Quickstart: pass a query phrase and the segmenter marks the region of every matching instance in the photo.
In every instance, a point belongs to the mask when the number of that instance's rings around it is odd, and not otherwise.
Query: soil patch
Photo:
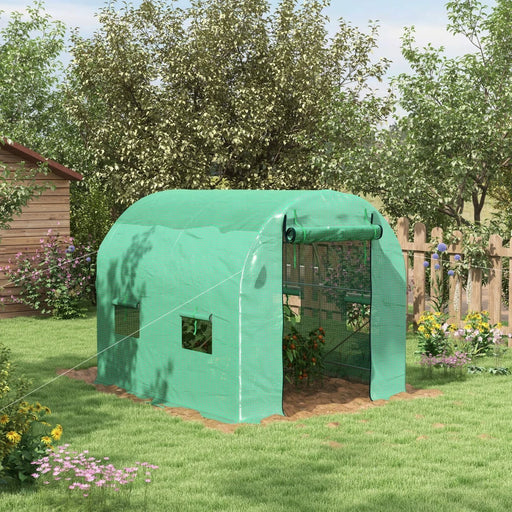
[[[368,408],[381,406],[389,402],[385,400],[371,401],[368,395],[368,386],[360,383],[351,382],[337,378],[324,378],[323,383],[316,383],[304,389],[297,389],[286,382],[283,392],[283,409],[286,416],[272,415],[262,420],[260,424],[265,425],[273,422],[282,421],[295,421],[314,416],[327,415],[337,413],[352,413]],[[57,370],[57,374],[66,376],[70,378],[83,381],[94,386],[100,392],[117,395],[122,398],[128,398],[136,402],[147,402],[151,400],[143,400],[114,385],[108,386],[94,383],[97,373],[97,367],[91,367],[86,369],[70,370]],[[188,421],[201,421],[207,428],[211,428],[226,432],[232,432],[243,424],[228,424],[215,420],[205,418],[197,411],[181,407],[169,407],[163,406],[163,410],[170,415],[178,417]],[[406,385],[406,391],[393,396],[389,400],[407,400],[416,398],[433,397],[441,395],[441,391],[435,389],[423,390]]]

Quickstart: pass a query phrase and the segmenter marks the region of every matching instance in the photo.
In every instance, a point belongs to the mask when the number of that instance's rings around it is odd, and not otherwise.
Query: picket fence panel
[[[509,269],[512,269],[512,247],[504,247],[502,238],[498,235],[491,235],[487,248],[491,263],[487,269],[470,267],[468,273],[468,284],[464,290],[461,280],[456,274],[449,279],[449,298],[448,305],[449,321],[460,326],[463,318],[468,311],[474,312],[488,310],[491,323],[504,322],[508,324],[503,327],[503,332],[512,333],[512,309],[503,301],[502,290],[503,277],[508,277],[508,305],[512,299],[512,274]],[[443,269],[435,270],[436,260],[432,258],[436,245],[443,242],[443,230],[438,227],[432,229],[428,239],[426,227],[423,223],[415,223],[413,230],[413,240],[409,240],[410,220],[404,217],[397,220],[396,233],[403,253],[408,283],[408,305],[412,305],[411,321],[417,324],[423,311],[433,309],[433,305],[440,292],[435,285]],[[455,254],[462,255],[462,233],[457,231],[453,233],[456,243],[449,243],[443,257],[448,257],[452,267],[456,265]],[[430,276],[431,294],[427,295],[426,278]],[[486,284],[483,283],[484,270],[488,270],[488,279]],[[508,268],[504,270],[504,263],[508,259]],[[425,267],[425,260],[430,264]]]

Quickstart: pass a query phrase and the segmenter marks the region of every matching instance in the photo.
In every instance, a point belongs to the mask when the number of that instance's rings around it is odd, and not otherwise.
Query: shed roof
[[[83,179],[82,175],[62,165],[55,161],[46,158],[34,151],[18,143],[11,141],[4,137],[0,137],[0,147],[20,157],[25,161],[30,163],[37,164],[46,163],[51,170],[57,175],[63,178],[70,180],[79,181]]]

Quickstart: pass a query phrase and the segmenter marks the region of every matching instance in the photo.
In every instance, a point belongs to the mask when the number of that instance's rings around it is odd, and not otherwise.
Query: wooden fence
[[[509,324],[503,328],[503,332],[512,333],[512,308],[506,305],[502,294],[504,277],[508,283],[508,304],[511,304],[512,294],[512,260],[512,247],[504,247],[502,239],[499,235],[491,235],[487,249],[490,259],[490,265],[484,268],[480,267],[469,268],[467,284],[464,290],[460,277],[456,274],[449,278],[449,292],[448,311],[451,323],[461,326],[461,320],[466,312],[488,310],[491,323],[504,322]],[[433,228],[428,241],[425,224],[419,223],[415,224],[413,241],[409,241],[410,224],[408,218],[400,218],[397,223],[396,233],[403,252],[409,288],[408,301],[413,311],[411,320],[417,323],[422,312],[432,308],[432,300],[436,299],[439,292],[435,285],[441,277],[442,267],[436,270],[435,265],[438,261],[432,258],[436,245],[443,241],[443,232],[441,228]],[[443,254],[443,258],[448,259],[454,268],[457,263],[455,258],[457,254],[462,255],[462,232],[455,231],[456,243],[447,244],[447,249]],[[430,297],[426,292],[426,280],[430,276]],[[484,286],[484,271],[489,274]],[[503,263],[508,259],[508,267],[504,269]],[[425,261],[430,264],[425,267]]]

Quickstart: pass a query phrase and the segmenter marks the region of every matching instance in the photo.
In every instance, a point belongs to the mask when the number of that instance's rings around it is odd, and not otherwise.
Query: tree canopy
[[[0,29],[0,140],[7,138],[23,144],[50,157],[66,162],[69,155],[65,128],[63,104],[58,92],[60,64],[60,54],[63,50],[65,29],[62,23],[52,20],[45,12],[41,3],[37,2],[32,6],[27,7],[28,18],[17,12],[12,13],[4,28]],[[0,229],[7,228],[12,219],[30,199],[35,194],[42,192],[48,186],[35,184],[34,178],[37,171],[20,168],[15,172],[0,164]],[[43,166],[39,171],[46,172]]]
[[[381,79],[387,68],[387,61],[371,62],[370,53],[376,44],[376,26],[365,34],[341,20],[336,34],[329,39],[323,9],[328,2],[313,0],[281,0],[274,10],[266,0],[193,0],[189,8],[183,9],[159,0],[145,0],[137,7],[126,5],[118,10],[113,2],[99,12],[101,27],[91,39],[73,35],[73,61],[69,74],[68,102],[69,112],[79,129],[93,163],[94,174],[123,206],[149,193],[166,188],[318,188],[326,185],[334,168],[341,162],[348,162],[360,143],[368,138],[375,126],[389,111],[389,99],[376,97],[368,87],[369,79]]]
[[[27,17],[16,11],[10,15],[4,28],[0,29],[0,133],[45,155],[66,163],[66,130],[62,96],[59,90],[63,69],[60,58],[65,48],[65,27],[61,22],[53,20],[45,11],[42,2],[37,2],[27,8]]]
[[[500,0],[490,12],[478,0],[448,1],[449,32],[467,37],[476,51],[456,58],[445,57],[443,49],[429,45],[421,50],[414,45],[414,28],[407,29],[402,39],[402,52],[413,70],[396,77],[395,82],[400,94],[400,104],[407,114],[398,119],[392,129],[383,131],[373,147],[371,160],[362,179],[347,178],[346,182],[355,190],[371,193],[381,197],[389,214],[396,216],[404,215],[440,225],[479,223],[483,207],[490,194],[497,190],[511,170],[512,84],[512,4],[508,1]],[[472,206],[470,213],[465,206],[468,201]]]

